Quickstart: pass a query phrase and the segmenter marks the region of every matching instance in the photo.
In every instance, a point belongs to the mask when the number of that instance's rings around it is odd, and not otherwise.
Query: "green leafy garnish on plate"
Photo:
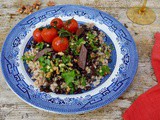
[[[88,32],[87,35],[88,40],[91,42],[95,39],[96,35],[95,35],[90,32]]]
[[[62,29],[59,30],[58,33],[60,37],[70,37],[71,35],[71,33],[66,30],[62,28]]]
[[[42,57],[38,58],[38,62],[39,61],[41,66],[41,70],[46,73],[50,71],[51,68],[52,70],[51,61],[50,60],[45,57],[47,56],[40,56]]]
[[[107,51],[105,53],[108,59],[111,55],[111,53]]]
[[[62,58],[63,63],[65,64],[71,62],[71,60],[70,56],[67,56],[63,55]]]
[[[69,85],[73,82],[74,82],[75,77],[76,75],[74,70],[70,71],[69,71],[62,73],[62,77],[65,81],[67,85]]]
[[[76,43],[77,46],[81,46],[81,45],[86,43],[86,41],[82,38],[81,38],[77,40]]]
[[[45,43],[41,42],[37,44],[36,47],[37,48],[40,50],[42,50],[44,48],[44,44]]]
[[[99,75],[102,76],[103,76],[110,73],[110,68],[107,66],[103,65],[100,69],[99,71]]]
[[[110,44],[109,46],[111,50],[114,50],[114,48],[113,44]]]
[[[29,56],[23,55],[22,58],[23,61],[31,61],[36,57],[34,56]]]
[[[81,85],[85,87],[86,85],[86,79],[87,78],[83,77],[79,80],[81,80]]]

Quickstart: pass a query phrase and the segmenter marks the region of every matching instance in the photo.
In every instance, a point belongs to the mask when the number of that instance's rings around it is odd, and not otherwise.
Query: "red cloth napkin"
[[[125,112],[122,116],[124,119],[125,120],[160,120],[160,33],[156,33],[154,37],[155,37],[155,44],[152,50],[152,57],[151,55],[152,64],[154,71],[156,77],[159,84],[150,89],[146,92],[138,97],[134,102]]]
[[[157,78],[158,84],[160,83],[160,33],[156,33],[155,36],[155,44],[152,51],[152,56],[151,61],[152,59],[152,64],[156,78]]]

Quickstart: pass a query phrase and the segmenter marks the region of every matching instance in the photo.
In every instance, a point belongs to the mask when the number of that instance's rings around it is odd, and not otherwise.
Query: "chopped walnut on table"
[[[50,0],[47,4],[47,6],[55,6],[55,2],[51,1]]]
[[[37,10],[39,10],[40,6],[41,6],[41,2],[38,0],[36,0],[33,4],[33,8]]]
[[[19,8],[17,12],[21,14],[31,14],[32,13],[34,9],[39,10],[41,5],[41,1],[40,0],[36,0],[31,7],[31,5],[23,5]],[[55,2],[51,1],[50,0],[47,4],[47,6],[55,6]]]
[[[23,13],[25,9],[26,9],[24,5],[20,7],[17,11],[18,12],[21,14]]]
[[[25,13],[26,14],[30,14],[34,11],[33,10],[32,6],[28,5],[22,5],[18,10],[19,13],[21,14]]]
[[[33,7],[29,5],[27,5],[25,10],[24,11],[25,14],[31,14],[33,11]]]

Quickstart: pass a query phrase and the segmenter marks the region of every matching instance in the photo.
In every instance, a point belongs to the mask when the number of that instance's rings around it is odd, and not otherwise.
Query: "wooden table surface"
[[[122,24],[126,24],[127,28],[130,32],[134,39],[136,43],[139,55],[139,65],[137,73],[132,84],[122,96],[110,104],[106,106],[95,111],[80,115],[62,115],[54,114],[42,111],[32,107],[27,104],[18,98],[10,89],[7,85],[0,69],[0,120],[46,120],[97,120],[122,120],[121,116],[123,112],[127,109],[138,96],[146,91],[153,86],[157,84],[156,78],[155,78],[151,64],[150,58],[152,47],[154,43],[154,33],[160,30],[160,0],[148,0],[147,6],[153,9],[157,16],[156,20],[153,24],[144,26],[135,24],[128,19],[126,15],[126,11],[132,6],[140,4],[143,0],[85,0],[55,0],[55,4],[79,4],[94,7],[103,11],[107,12],[114,17],[119,20]],[[16,13],[18,6],[18,0],[0,0],[0,50],[6,37],[10,30],[22,19],[28,15],[24,15]],[[41,8],[47,7],[46,3],[49,1],[43,0]],[[32,0],[23,0],[25,4],[32,3]]]

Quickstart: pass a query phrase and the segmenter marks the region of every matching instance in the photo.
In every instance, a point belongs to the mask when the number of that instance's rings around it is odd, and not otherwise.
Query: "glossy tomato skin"
[[[39,42],[43,42],[43,38],[42,38],[41,33],[42,31],[38,29],[40,28],[38,28],[34,30],[33,35],[34,41]]]
[[[52,48],[57,52],[62,52],[66,50],[67,50],[68,46],[69,46],[69,42],[67,38],[63,37],[59,37],[59,36],[55,38],[52,43]]]
[[[73,18],[65,22],[64,27],[66,30],[72,33],[75,33],[77,31],[78,27],[78,22],[74,19]]]
[[[50,25],[56,28],[61,29],[63,26],[63,21],[59,18],[54,18],[50,23]]]
[[[43,40],[48,43],[52,43],[53,39],[58,36],[58,33],[56,29],[54,28],[44,28],[41,33]]]

